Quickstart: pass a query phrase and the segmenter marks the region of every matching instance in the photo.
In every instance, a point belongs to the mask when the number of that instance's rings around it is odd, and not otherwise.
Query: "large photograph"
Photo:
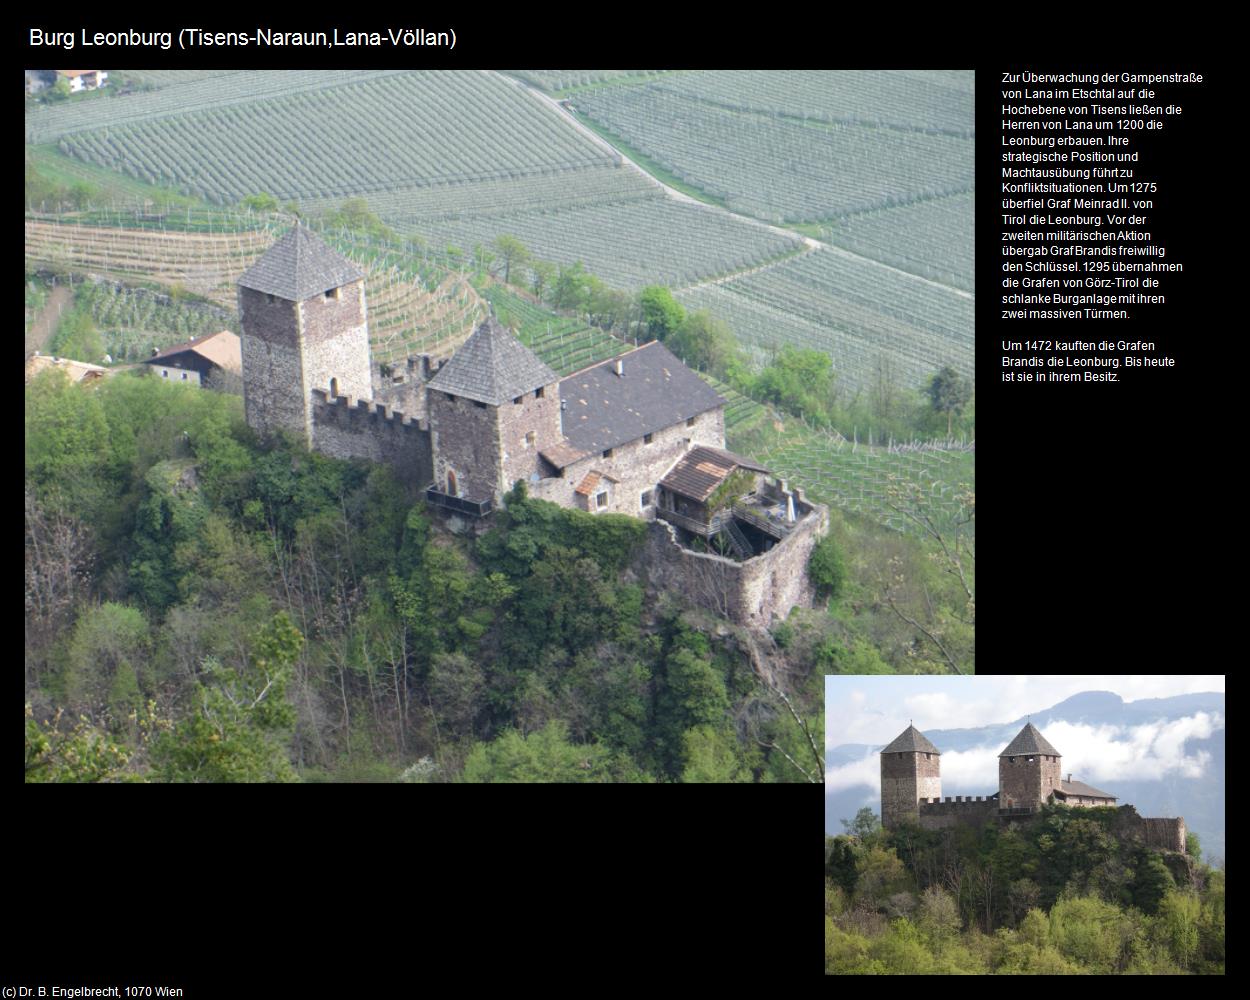
[[[25,455],[27,780],[262,781],[820,781],[825,674],[975,673],[973,72],[956,69],[844,71],[29,70],[25,73],[26,451]]]

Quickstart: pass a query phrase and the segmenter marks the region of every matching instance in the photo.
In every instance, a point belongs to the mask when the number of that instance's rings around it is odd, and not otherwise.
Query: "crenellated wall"
[[[932,798],[922,798],[918,804],[918,822],[921,827],[927,829],[940,829],[960,825],[979,825],[990,819],[999,817],[998,800],[994,797],[955,796],[942,799]]]
[[[429,485],[433,476],[429,428],[382,404],[340,396],[331,398],[325,390],[313,389],[311,395],[313,422],[313,445],[316,450],[336,458],[363,458],[392,465],[398,480],[414,490]]]

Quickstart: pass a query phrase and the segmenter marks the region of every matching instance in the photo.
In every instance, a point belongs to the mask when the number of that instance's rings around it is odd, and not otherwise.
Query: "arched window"
[[[330,381],[330,394],[331,398],[337,397],[339,395],[337,378],[332,377]]]
[[[449,469],[447,473],[447,480],[448,494],[452,496],[458,496],[456,477],[454,472]]]

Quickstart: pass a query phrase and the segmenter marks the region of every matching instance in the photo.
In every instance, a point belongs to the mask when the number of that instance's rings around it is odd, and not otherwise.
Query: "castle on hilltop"
[[[449,358],[415,355],[399,366],[377,366],[371,360],[363,271],[298,223],[237,280],[246,421],[263,436],[285,431],[323,454],[389,463],[406,486],[418,491],[459,530],[478,530],[516,482],[525,482],[529,495],[593,514],[620,513],[652,521],[646,549],[646,571],[654,585],[674,590],[740,624],[762,629],[812,597],[805,568],[811,549],[827,527],[827,511],[753,461],[725,450],[724,399],[661,344],[654,341],[561,378],[491,315]]]
[[[1114,806],[1118,797],[1073,779],[1070,772],[1064,780],[1060,764],[1062,756],[1029,721],[999,755],[999,789],[994,795],[941,797],[940,750],[912,724],[881,751],[881,820],[887,830],[909,823],[933,830],[965,823],[978,825],[992,818],[1007,820],[1032,814],[1049,802],[1081,807]],[[1126,824],[1132,835],[1148,845],[1185,852],[1186,831],[1183,818],[1141,818],[1131,806],[1126,806]]]

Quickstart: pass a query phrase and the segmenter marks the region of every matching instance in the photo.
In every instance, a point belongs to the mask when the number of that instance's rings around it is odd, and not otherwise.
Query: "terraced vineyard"
[[[495,283],[482,294],[494,305],[498,319],[513,330],[518,339],[529,347],[558,374],[565,375],[619,354],[629,348],[626,344],[601,329],[589,326],[577,319],[556,316],[542,306],[531,302]]]
[[[975,286],[973,242],[974,202],[971,191],[919,202],[860,213],[836,220],[820,229],[822,239],[856,253],[923,277],[971,292]]]
[[[790,74],[713,72],[669,75],[638,85],[600,87],[574,98],[576,109],[673,173],[676,177],[723,201],[728,208],[774,222],[810,222],[972,189],[971,83],[963,90],[903,73]],[[795,83],[799,93],[792,94],[786,84]]]
[[[265,190],[282,200],[339,198],[418,185],[490,181],[571,170],[612,161],[607,151],[561,123],[537,102],[503,80],[480,73],[404,73],[322,87],[312,94],[303,91],[194,111],[64,137],[61,148],[79,158],[115,169],[152,183],[172,183],[217,204],[232,204],[251,194]]]
[[[289,219],[189,213],[154,219],[134,219],[139,228],[60,222],[41,219],[26,219],[26,257],[29,265],[185,288],[206,297],[233,313],[236,307],[236,280],[289,226]],[[435,260],[413,257],[411,250],[328,232],[322,237],[365,269],[371,336],[375,361],[393,361],[421,351],[448,352],[464,339],[485,314],[485,306],[463,276],[444,272]],[[102,213],[97,221],[120,221],[120,216]],[[188,232],[171,227],[186,225]]]
[[[810,498],[872,519],[888,527],[909,534],[921,534],[920,527],[893,507],[900,502],[889,491],[902,487],[918,489],[928,512],[940,528],[948,531],[964,513],[958,497],[974,485],[974,453],[972,448],[921,447],[869,448],[826,433],[807,429],[789,420],[785,432],[777,435],[774,444],[756,452],[755,457],[775,472],[802,486]]]
[[[449,221],[539,211],[586,208],[609,203],[663,198],[663,190],[639,172],[607,163],[561,173],[467,183],[398,187],[384,193],[370,193],[367,199],[371,209],[394,227],[404,232],[419,231],[424,223]],[[305,207],[314,211],[338,208],[339,199],[320,199],[305,203]]]
[[[419,235],[435,246],[455,245],[466,250],[479,243],[488,245],[500,234],[510,234],[521,240],[535,256],[567,265],[581,260],[587,270],[611,286],[629,291],[654,282],[677,285],[755,265],[800,245],[798,239],[774,233],[698,205],[651,198],[583,207],[572,211],[520,212],[420,225]]]
[[[202,109],[262,101],[274,96],[327,89],[399,72],[395,70],[367,71],[329,71],[309,70],[284,72],[236,71],[144,71],[139,75],[159,85],[159,89],[126,95],[107,94],[91,100],[29,106],[25,118],[25,141],[29,143],[48,143],[82,132],[120,127],[173,116],[185,116],[189,109]]]
[[[75,306],[87,308],[95,325],[99,330],[104,347],[115,362],[138,362],[150,357],[153,348],[162,349],[195,337],[236,327],[234,311],[206,303],[185,301],[151,289],[111,282],[88,282],[75,286]]]
[[[974,316],[971,298],[833,250],[819,250],[726,282],[681,291],[677,298],[690,309],[705,309],[729,324],[745,347],[754,348],[757,362],[786,343],[829,352],[841,385],[851,393],[869,384],[879,357],[888,357],[902,382],[916,388],[945,363],[965,374],[972,374]]]

